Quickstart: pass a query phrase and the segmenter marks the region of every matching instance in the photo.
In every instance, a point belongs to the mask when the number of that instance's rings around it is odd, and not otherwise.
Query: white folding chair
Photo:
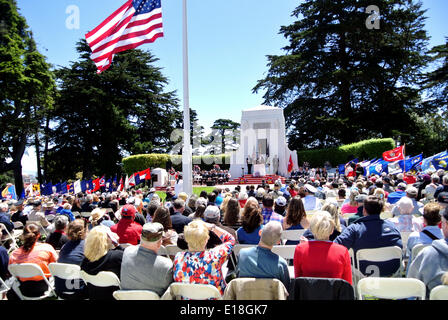
[[[295,251],[296,245],[277,245],[272,247],[272,252],[278,255],[286,260],[288,264],[288,269],[291,279],[295,279],[295,275],[294,266],[289,266],[289,261],[293,260]]]
[[[408,240],[410,235],[413,232],[400,232],[402,241],[403,249],[402,248],[403,254],[403,256],[406,257],[407,247]]]
[[[408,262],[411,263],[413,259],[415,259],[420,252],[425,248],[429,246],[431,246],[431,244],[423,244],[419,243],[421,244],[417,244],[412,248],[411,255],[411,261]]]
[[[430,291],[430,295],[429,300],[448,300],[448,285],[440,285],[435,287]]]
[[[14,229],[23,229],[24,226],[22,222],[20,221],[15,221],[17,222],[13,222],[14,226]]]
[[[8,291],[9,291],[10,287],[5,283],[1,277],[0,278],[0,300],[3,300],[4,293]]]
[[[81,212],[81,217],[86,218],[90,218],[91,214],[91,212]]]
[[[73,281],[74,280],[83,281],[81,277],[81,275],[80,270],[81,272],[80,266],[72,264],[58,263],[50,263],[48,267],[53,277],[57,277],[65,280],[69,280]],[[62,293],[67,295],[71,295],[75,292],[67,291]]]
[[[118,290],[113,292],[113,297],[117,300],[160,300],[160,298],[158,294],[152,291],[148,290]]]
[[[239,253],[241,249],[254,247],[258,245],[250,244],[235,244],[232,250],[233,254],[234,252],[233,256],[231,253],[230,257],[234,266],[236,266],[238,262]],[[235,259],[233,257],[234,255]]]
[[[96,275],[91,275],[82,270],[80,271],[81,277],[81,278],[86,284],[89,283],[94,286],[99,287],[107,287],[116,286],[120,288],[121,290],[121,284],[120,280],[116,274],[112,272],[108,271],[102,271],[100,272]]]
[[[21,300],[40,300],[48,298],[57,296],[54,290],[53,283],[47,279],[42,270],[37,264],[33,263],[23,263],[21,264],[12,264],[8,266],[8,269],[11,274],[17,281],[13,282],[12,288],[17,295]],[[48,289],[42,296],[38,297],[28,297],[22,294],[20,290],[19,278],[25,279],[28,278],[38,277],[38,276],[43,278],[43,280],[48,284]]]
[[[176,300],[180,300],[184,298],[192,300],[206,300],[213,299],[222,300],[222,297],[219,291],[215,286],[207,284],[182,283],[179,282],[173,282],[170,286],[168,290],[170,295]]]
[[[80,213],[81,212],[75,211],[72,212],[74,217],[76,218],[81,216]]]
[[[20,236],[21,232],[20,234],[16,233],[17,234],[11,234],[8,230],[4,224],[0,223],[0,245],[3,245],[9,241],[11,241],[10,246],[8,250],[8,254],[19,247],[16,241]],[[3,237],[3,231],[6,232],[7,236],[5,237]]]
[[[392,212],[388,211],[384,211],[386,212],[382,212],[380,215],[380,218],[384,220],[391,218],[393,218],[393,216]]]
[[[281,236],[282,243],[285,244],[287,240],[294,241],[299,241],[301,237],[305,233],[306,229],[300,229],[298,230],[283,230]]]
[[[168,256],[174,256],[179,252],[183,252],[187,250],[180,249],[177,245],[168,245],[165,247],[167,254],[168,252]]]
[[[162,245],[159,249],[157,253],[158,255],[167,257],[168,259],[169,257],[168,251],[165,246]]]
[[[120,246],[124,249],[130,246],[134,246],[132,244],[128,243],[120,243]]]
[[[403,269],[402,261],[402,249],[397,246],[390,246],[386,247],[367,249],[361,249],[356,252],[356,267],[359,272],[360,278],[367,276],[359,271],[360,261],[379,262],[383,262],[391,260],[398,259],[400,267],[391,277],[396,277],[400,275]],[[378,271],[373,265],[372,268],[367,267],[366,272],[374,272]]]
[[[418,279],[408,278],[390,278],[372,277],[368,277],[360,280],[357,285],[358,296],[359,300],[364,300],[364,296],[371,296],[382,299],[398,299],[417,298],[425,301],[426,291],[426,287],[424,283]]]

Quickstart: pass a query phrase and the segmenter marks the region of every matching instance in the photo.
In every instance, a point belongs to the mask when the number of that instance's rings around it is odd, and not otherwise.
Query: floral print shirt
[[[222,295],[223,295],[226,285],[222,271],[222,266],[231,252],[233,247],[235,244],[235,239],[231,234],[227,233],[220,237],[223,243],[212,249],[199,252],[181,252],[177,253],[173,262],[174,266],[173,273],[175,282],[193,283],[202,284],[208,284],[216,286]]]

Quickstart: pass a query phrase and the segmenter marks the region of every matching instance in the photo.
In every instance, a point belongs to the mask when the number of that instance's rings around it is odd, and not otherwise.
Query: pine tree
[[[421,113],[425,110],[419,110],[420,94],[417,84],[428,61],[426,50],[428,39],[424,26],[425,18],[421,3],[411,0],[401,0],[393,1],[383,0],[375,2],[379,9],[380,29],[368,29],[365,21],[370,18],[365,9],[373,3],[367,0],[306,0],[296,8],[293,14],[297,19],[293,24],[281,27],[280,31],[289,41],[289,45],[283,48],[287,54],[276,56],[268,56],[268,75],[254,86],[254,91],[267,90],[264,96],[266,104],[274,104],[284,108],[290,147],[296,149],[333,146],[375,137],[392,137],[405,143],[412,126],[411,111]]]

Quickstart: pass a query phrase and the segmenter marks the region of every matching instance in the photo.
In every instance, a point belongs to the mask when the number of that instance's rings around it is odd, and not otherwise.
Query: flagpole
[[[183,100],[184,108],[183,112],[184,120],[184,140],[182,156],[182,167],[183,175],[182,173],[183,183],[183,191],[189,195],[192,195],[193,191],[192,184],[192,150],[190,140],[190,119],[189,96],[188,65],[188,43],[187,20],[187,0],[183,0]]]
[[[403,150],[404,164],[404,168],[403,166],[404,172],[402,173],[406,173],[406,162],[405,147],[405,143],[403,146]]]

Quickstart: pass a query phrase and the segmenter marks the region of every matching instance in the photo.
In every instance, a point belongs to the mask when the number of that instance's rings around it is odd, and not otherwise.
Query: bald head
[[[279,222],[275,221],[271,221],[265,225],[262,230],[261,237],[260,241],[267,246],[271,247],[279,243],[283,229],[282,230],[282,226]]]

